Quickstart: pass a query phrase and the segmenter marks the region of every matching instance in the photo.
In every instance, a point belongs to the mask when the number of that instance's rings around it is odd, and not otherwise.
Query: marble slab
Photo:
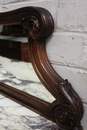
[[[2,95],[0,95],[0,130],[58,130],[58,126],[54,123],[50,121],[28,109],[18,104],[7,98]]]
[[[55,99],[45,88],[41,83],[37,76],[36,75],[31,64],[29,63],[22,62],[16,61],[3,57],[0,56],[0,82],[3,82],[9,85],[11,85],[16,88],[21,90],[22,91],[29,93],[49,102],[53,102]],[[9,99],[5,97],[2,95],[0,95],[0,130],[58,130],[58,126],[54,123],[41,116],[30,110]]]
[[[31,64],[31,63],[22,62],[18,61],[16,61],[3,57],[0,56],[0,82],[4,82],[4,83],[9,85],[15,88],[30,94],[39,98],[45,100],[49,102],[53,102],[55,99],[49,92],[42,84],[36,74]]]

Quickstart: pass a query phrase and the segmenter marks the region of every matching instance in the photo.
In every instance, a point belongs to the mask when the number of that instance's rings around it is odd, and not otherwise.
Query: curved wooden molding
[[[77,93],[74,90],[68,80],[65,80],[58,75],[54,70],[51,65],[46,54],[45,45],[46,38],[51,35],[54,29],[54,23],[53,19],[51,15],[46,9],[38,7],[26,7],[24,8],[23,8],[12,11],[5,13],[0,13],[0,24],[9,24],[18,23],[22,24],[23,27],[28,30],[29,46],[30,50],[31,60],[33,66],[37,74],[41,81],[49,92],[54,96],[56,100],[53,103],[49,103],[25,93],[11,87],[2,83],[0,83],[0,92],[6,95],[13,100],[14,100],[19,103],[26,106],[26,107],[30,108],[36,112],[53,121],[56,122],[61,129],[72,130],[76,129],[77,130],[81,129],[82,130],[82,128],[80,124],[83,114],[83,105],[81,100]]]

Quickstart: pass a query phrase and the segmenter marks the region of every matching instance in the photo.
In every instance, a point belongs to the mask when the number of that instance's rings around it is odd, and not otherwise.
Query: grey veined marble
[[[55,99],[47,90],[42,84],[35,73],[35,72],[31,64],[32,63],[20,62],[14,61],[10,59],[6,58],[0,56],[0,81],[5,83],[13,87],[25,92],[40,98],[41,99],[45,100],[49,102],[53,102]]]
[[[35,73],[31,64],[30,63],[20,62],[14,61],[0,56],[0,82],[3,82],[23,91],[38,97],[49,102],[53,102],[55,99],[45,88],[41,83]],[[54,123],[50,121],[28,109],[20,105],[5,97],[1,95],[0,96],[0,130],[58,130],[58,126]]]
[[[16,103],[1,95],[0,96],[0,130],[58,130],[58,126],[54,123],[50,121],[28,109]]]

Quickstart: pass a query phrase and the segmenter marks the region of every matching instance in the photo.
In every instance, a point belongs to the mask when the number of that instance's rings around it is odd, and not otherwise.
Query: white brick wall
[[[6,11],[14,9],[19,7],[28,6],[40,6],[45,8],[49,10],[53,16],[55,23],[55,29],[53,35],[47,40],[47,44],[46,48],[47,50],[47,54],[54,68],[62,77],[66,79],[67,78],[72,85],[76,91],[80,96],[84,104],[85,112],[82,122],[82,124],[85,130],[87,130],[87,85],[87,33],[87,0],[7,0],[0,0],[1,4],[0,3],[1,6],[0,11]]]
[[[87,34],[86,36],[87,28],[87,1],[85,0],[58,0],[58,5],[56,8],[56,15],[55,24],[56,24],[55,28],[55,32],[54,32],[52,37],[48,39],[47,44],[47,53],[50,60],[55,70],[65,79],[67,78],[72,85],[76,91],[80,96],[84,104],[84,111],[85,109],[84,116],[82,122],[82,124],[85,130],[87,130]]]

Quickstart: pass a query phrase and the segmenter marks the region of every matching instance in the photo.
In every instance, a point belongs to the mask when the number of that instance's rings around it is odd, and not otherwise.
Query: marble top
[[[4,82],[4,83],[9,85],[15,88],[30,94],[39,98],[45,100],[49,102],[53,102],[55,99],[49,92],[42,84],[36,74],[33,68],[31,63],[22,62],[18,61],[16,61],[3,57],[0,56],[0,82]]]
[[[45,88],[41,83],[37,76],[36,75],[31,64],[32,63],[28,63],[17,61],[16,61],[3,57],[0,56],[0,82],[3,82],[9,85],[11,85],[16,88],[21,90],[22,91],[29,93],[40,98],[49,102],[53,102],[55,99]],[[0,95],[0,115],[1,113],[0,120],[0,130],[58,130],[58,126],[54,123],[41,116],[30,110],[9,99],[5,97],[2,95]]]
[[[58,126],[54,123],[41,116],[26,108],[18,104],[7,98],[2,95],[0,95],[0,130],[58,130]]]

